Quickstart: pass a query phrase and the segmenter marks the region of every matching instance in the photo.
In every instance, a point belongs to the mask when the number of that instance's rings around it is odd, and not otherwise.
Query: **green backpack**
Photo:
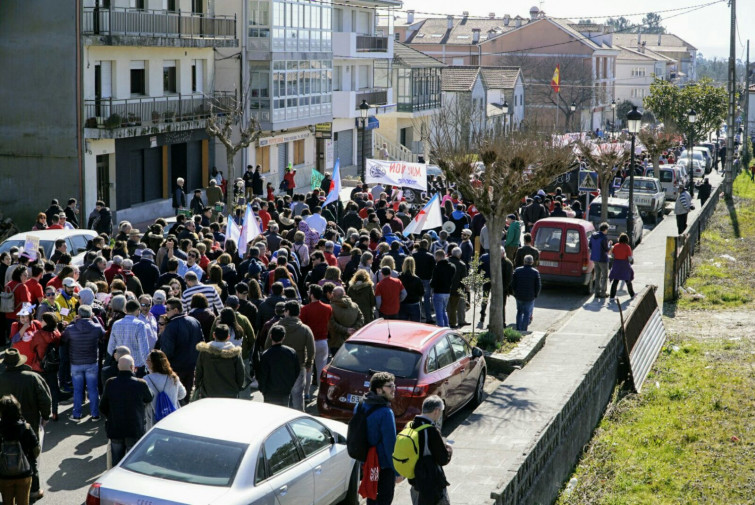
[[[396,472],[400,475],[408,479],[413,479],[415,476],[415,467],[420,457],[419,438],[419,432],[433,425],[427,424],[423,425],[416,429],[412,428],[412,423],[409,423],[397,436],[392,458]]]

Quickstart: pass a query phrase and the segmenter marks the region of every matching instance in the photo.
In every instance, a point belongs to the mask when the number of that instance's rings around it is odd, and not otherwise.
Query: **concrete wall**
[[[49,0],[42,2],[6,1],[0,3],[0,60],[3,64],[3,71],[0,75],[0,185],[0,211],[13,219],[19,228],[28,229],[33,223],[36,213],[47,208],[52,198],[66,200],[71,196],[83,200],[79,171],[80,129],[77,124],[77,90],[76,86],[77,40],[75,28],[78,17],[78,1],[72,0],[64,1]]]

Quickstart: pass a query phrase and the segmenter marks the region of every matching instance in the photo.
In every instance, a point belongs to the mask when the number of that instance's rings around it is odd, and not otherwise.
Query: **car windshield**
[[[0,245],[0,253],[8,251],[14,246],[23,251],[25,243],[23,240],[7,240]],[[46,258],[50,258],[53,252],[54,245],[54,241],[44,240],[39,242],[41,248],[44,250]]]
[[[654,181],[643,180],[639,180],[635,179],[634,184],[634,189],[637,190],[647,192],[656,192],[656,186]],[[630,179],[625,179],[621,187],[621,190],[627,190],[628,192],[629,187]]]
[[[141,474],[191,484],[227,487],[231,485],[241,460],[247,449],[248,445],[156,429],[147,434],[121,465],[121,468]]]
[[[417,378],[418,365],[421,355],[416,352],[361,342],[345,342],[332,360],[332,366],[342,369],[359,373],[367,373],[371,371],[384,371],[389,372],[400,378]]]
[[[607,219],[626,219],[628,211],[628,208],[625,206],[613,205],[609,204],[607,208]],[[601,215],[602,204],[599,202],[590,205],[590,217],[600,217]]]

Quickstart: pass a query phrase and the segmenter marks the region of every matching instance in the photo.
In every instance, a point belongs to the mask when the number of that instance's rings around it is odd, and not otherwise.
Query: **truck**
[[[663,217],[666,195],[659,180],[651,177],[634,177],[634,189],[633,194],[634,204],[641,216],[649,218],[652,223],[657,223],[657,221]],[[630,178],[626,178],[619,189],[614,195],[616,198],[629,199]]]

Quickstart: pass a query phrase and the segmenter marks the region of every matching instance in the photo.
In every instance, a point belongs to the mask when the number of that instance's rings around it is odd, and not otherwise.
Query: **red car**
[[[428,396],[438,394],[445,402],[444,416],[452,415],[471,401],[474,406],[482,402],[486,370],[486,364],[481,349],[471,346],[459,333],[447,328],[405,321],[378,319],[353,334],[338,351],[330,364],[323,369],[317,401],[319,414],[324,417],[344,421],[351,419],[354,407],[369,390],[370,376],[379,371],[386,371],[396,375],[396,395],[392,405],[399,430],[421,412],[422,401]]]

